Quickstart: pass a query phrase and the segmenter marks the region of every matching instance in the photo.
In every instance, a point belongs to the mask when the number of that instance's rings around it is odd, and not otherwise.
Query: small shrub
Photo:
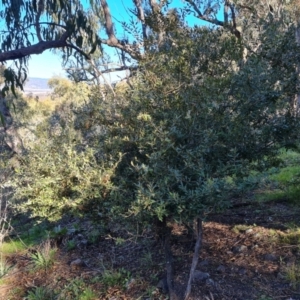
[[[121,269],[117,271],[106,270],[102,276],[101,282],[105,285],[106,288],[115,287],[117,286],[120,287],[124,288],[127,282],[130,277],[130,272],[125,270],[126,269]]]
[[[75,278],[67,284],[64,288],[60,293],[58,297],[59,300],[91,300],[98,299],[96,295],[90,287],[88,287],[86,283],[80,278]]]
[[[247,225],[239,224],[241,225],[235,225],[232,229],[233,232],[237,233],[244,232],[248,229],[252,228],[251,227]]]
[[[94,229],[89,233],[88,237],[88,241],[93,244],[97,242],[101,234],[101,232],[99,230],[95,229]]]
[[[94,292],[90,287],[87,287],[79,297],[79,300],[93,300],[97,298],[95,293]]]
[[[75,240],[71,239],[73,240],[69,240],[67,243],[67,250],[70,251],[74,249],[75,249],[76,245],[76,244]]]
[[[24,299],[29,300],[54,300],[55,298],[55,297],[54,293],[50,290],[44,287],[36,287],[33,291],[29,291],[27,297]]]
[[[57,250],[56,248],[52,248],[51,245],[50,241],[48,238],[41,246],[39,250],[34,254],[32,254],[31,258],[32,258],[35,264],[36,268],[42,268],[46,270],[52,265],[53,265],[54,261],[55,254]]]
[[[300,266],[294,263],[289,266],[286,266],[284,270],[285,276],[286,278],[290,283],[293,288],[297,288],[300,284]]]
[[[11,267],[8,263],[3,257],[1,254],[0,265],[0,278],[7,274],[9,270]]]
[[[4,190],[0,184],[0,247],[1,247],[4,241],[4,240],[11,232],[12,231],[11,220],[8,214],[9,202],[9,192],[5,192],[5,188]],[[0,172],[2,171],[0,168]],[[1,185],[1,181],[0,183]]]
[[[300,229],[298,228],[299,229],[290,230],[286,233],[283,233],[279,235],[279,241],[282,243],[292,245],[300,245]]]

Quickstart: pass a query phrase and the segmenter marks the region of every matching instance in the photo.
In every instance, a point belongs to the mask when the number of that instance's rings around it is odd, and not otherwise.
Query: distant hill
[[[51,90],[48,85],[48,80],[50,79],[44,78],[31,77],[29,78],[28,78],[26,83],[25,84],[24,90],[25,94],[27,94],[31,93],[35,95],[43,95],[47,94],[51,92]]]

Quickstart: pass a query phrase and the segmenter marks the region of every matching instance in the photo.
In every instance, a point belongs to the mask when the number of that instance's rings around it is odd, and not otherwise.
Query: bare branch
[[[111,15],[110,10],[106,1],[107,0],[101,0],[101,5],[103,10],[105,21],[105,27],[108,38],[109,39],[100,39],[100,42],[109,46],[117,48],[124,51],[129,54],[132,58],[139,60],[143,59],[143,55],[140,52],[136,51],[134,45],[128,44],[124,44],[120,43],[118,39],[116,37],[114,31],[112,19]]]
[[[233,34],[239,39],[241,38],[241,33],[237,30],[236,23],[236,17],[234,7],[234,5],[228,0],[225,1],[224,10],[224,22],[219,20],[215,18],[212,18],[205,14],[201,13],[201,12],[194,1],[192,0],[184,0],[192,6],[196,13],[196,17],[204,21],[206,21],[212,24],[213,24],[224,27],[228,25],[228,10],[230,7],[233,25],[230,29]]]
[[[91,66],[92,66],[94,71],[96,72],[98,80],[99,80],[99,77],[103,77],[102,78],[113,94],[115,97],[115,93],[111,84],[107,80],[103,74],[100,69],[98,69],[93,59],[91,59],[90,62]],[[97,85],[100,86],[100,84]]]
[[[75,50],[81,54],[86,60],[90,60],[91,58],[91,57],[79,48],[76,46],[70,43],[68,43],[67,42],[66,47],[71,48]]]
[[[228,23],[228,14],[229,2],[230,1],[226,0],[224,6],[224,22],[226,26]]]
[[[67,26],[60,24],[52,22],[39,22],[39,25],[50,25],[60,27],[66,30],[67,28]],[[27,26],[23,28],[26,29],[27,29],[32,26],[36,26],[36,24],[30,24]]]
[[[101,71],[102,74],[105,74],[115,72],[128,70],[130,71],[134,71],[138,69],[138,67],[121,66],[119,67],[113,68],[109,68]],[[64,70],[68,71],[69,69],[69,71],[74,70],[78,70],[78,68],[64,68]]]
[[[138,67],[134,67],[121,66],[121,67],[116,68],[104,69],[106,70],[102,71],[102,74],[115,72],[119,71],[130,70],[128,71],[133,71],[138,69]]]
[[[164,27],[164,22],[160,13],[161,12],[161,8],[159,4],[155,1],[157,0],[149,0],[149,3],[155,18],[156,23],[158,24],[157,28],[158,34],[158,45],[161,45],[164,39],[165,32]],[[163,5],[164,2],[160,3]]]
[[[146,26],[145,21],[144,9],[143,9],[141,0],[134,0],[134,3],[137,9],[137,16],[141,22],[142,23],[142,27],[143,39],[146,40],[147,38]]]
[[[191,5],[197,14],[196,17],[204,21],[206,21],[212,24],[214,24],[220,26],[224,26],[224,22],[217,19],[216,18],[214,19],[211,18],[206,15],[202,14],[200,10],[198,8],[194,1],[190,0],[184,0]]]
[[[116,46],[120,43],[119,42],[114,33],[113,24],[111,15],[110,10],[107,4],[106,0],[101,0],[101,4],[103,9],[105,20],[105,27],[108,38],[107,43],[110,46]]]
[[[236,17],[234,7],[234,5],[229,3],[229,5],[231,12],[233,25],[232,30],[231,30],[234,35],[238,38],[240,39],[241,38],[241,34],[240,31],[237,30],[236,21]]]

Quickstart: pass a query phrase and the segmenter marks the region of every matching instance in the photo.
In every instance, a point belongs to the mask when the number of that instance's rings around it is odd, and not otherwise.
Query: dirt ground
[[[203,244],[192,288],[191,300],[250,300],[254,299],[265,300],[277,299],[294,300],[300,299],[299,269],[294,282],[288,278],[287,272],[299,264],[300,250],[300,233],[292,235],[292,228],[300,225],[299,208],[288,204],[283,201],[278,202],[233,204],[233,208],[221,214],[211,215],[204,224]],[[97,295],[96,299],[106,299],[110,300],[125,299],[168,299],[164,275],[164,254],[160,243],[155,240],[149,231],[121,242],[112,236],[100,237],[92,243],[87,242],[87,236],[94,226],[87,221],[79,232],[74,232],[63,239],[56,242],[58,248],[54,265],[47,270],[34,270],[32,259],[35,248],[10,255],[6,258],[13,267],[2,280],[0,287],[0,299],[6,300],[23,299],[28,291],[40,286],[58,291],[65,290],[64,296],[58,299],[77,299],[74,295],[74,287],[70,287],[75,278],[79,278],[88,284]],[[193,239],[184,226],[174,225],[172,238],[175,272],[175,288],[183,291],[188,276],[193,254]],[[118,271],[124,278],[123,284],[108,286],[101,278],[107,270],[111,272]],[[76,248],[67,252],[66,246],[69,239],[76,241]],[[289,231],[291,234],[289,239],[284,238]],[[63,226],[72,227],[71,221]],[[70,292],[66,292],[69,286]]]

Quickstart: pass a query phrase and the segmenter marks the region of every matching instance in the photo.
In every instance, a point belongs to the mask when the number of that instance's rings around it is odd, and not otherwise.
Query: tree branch
[[[128,70],[130,71],[134,71],[138,69],[138,67],[122,66],[121,67],[111,68],[106,69],[101,71],[102,74],[105,74],[115,72]],[[63,69],[67,71],[70,70],[78,70],[78,68],[65,68]],[[86,70],[85,68],[84,70]]]
[[[142,6],[141,0],[134,0],[134,3],[137,9],[137,16],[141,22],[142,24],[142,30],[144,42],[147,38],[147,36],[145,20],[144,10]]]
[[[196,17],[204,21],[206,21],[212,24],[218,25],[219,26],[223,26],[224,28],[224,22],[219,20],[215,18],[215,19],[210,18],[207,16],[201,13],[201,12],[198,8],[194,1],[190,0],[184,0],[191,5],[197,14]]]
[[[107,0],[101,0],[101,5],[103,10],[105,22],[105,28],[108,39],[100,39],[100,42],[109,46],[117,48],[124,51],[129,54],[132,58],[139,60],[143,60],[143,55],[139,52],[134,50],[134,45],[128,44],[123,44],[119,42],[119,41],[116,37],[114,31],[112,19],[111,15],[110,10],[106,1]]]
[[[41,36],[41,29],[39,21],[40,21],[40,17],[43,12],[45,7],[44,4],[44,0],[39,0],[37,6],[36,22],[35,22],[37,37],[39,42],[42,42],[43,40]]]
[[[236,23],[236,17],[234,7],[234,5],[229,3],[230,11],[231,9],[232,19],[233,25],[232,30],[231,30],[234,35],[239,39],[241,38],[241,33],[237,30]]]
[[[66,46],[75,50],[78,52],[83,56],[84,56],[86,60],[90,60],[91,58],[91,57],[79,48],[76,46],[70,43],[67,43],[66,41]]]
[[[38,43],[31,46],[26,47],[18,49],[0,53],[0,62],[4,62],[8,60],[20,59],[33,54],[40,54],[46,50],[56,48],[70,47],[69,46],[66,40],[69,36],[69,32],[65,32],[61,37],[59,40],[51,41],[43,41]]]
[[[228,23],[228,14],[229,0],[226,0],[224,6],[224,22],[226,26]]]

